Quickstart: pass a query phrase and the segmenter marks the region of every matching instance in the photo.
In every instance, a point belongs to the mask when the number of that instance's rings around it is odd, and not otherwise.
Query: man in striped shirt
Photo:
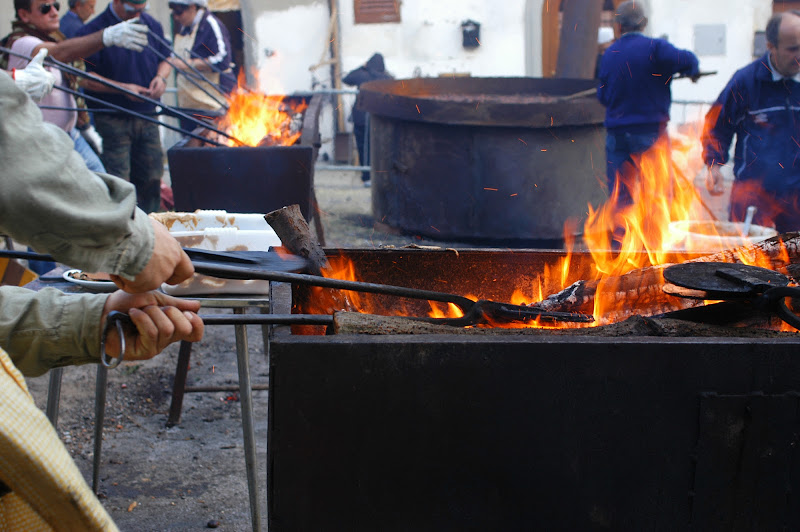
[[[218,111],[222,106],[226,96],[218,90],[229,91],[233,88],[232,63],[232,51],[228,29],[207,10],[207,0],[171,0],[169,4],[178,32],[174,39],[174,53],[180,57],[172,57],[169,62],[174,68],[183,71],[176,81],[178,92],[178,104],[182,108]],[[181,128],[185,130],[194,130],[194,124],[182,119]],[[194,70],[202,73],[203,80]],[[193,82],[186,77],[192,77]]]

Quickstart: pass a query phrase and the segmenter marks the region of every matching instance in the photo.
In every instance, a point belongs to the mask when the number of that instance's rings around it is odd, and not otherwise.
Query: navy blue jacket
[[[148,87],[157,73],[161,58],[152,50],[146,47],[141,53],[118,47],[107,47],[85,59],[87,70],[115,81]],[[138,112],[155,112],[155,105],[139,100],[133,101],[123,94],[97,93],[86,91],[87,94]],[[96,32],[121,21],[112,10],[112,3],[108,8],[78,31],[77,37]],[[140,22],[147,25],[150,31],[163,39],[164,34],[161,24],[148,14],[141,13]],[[170,53],[169,49],[152,36],[149,36],[149,45],[157,50],[163,57],[168,57]],[[104,108],[101,104],[87,101],[88,106],[94,108]]]
[[[227,28],[214,16],[210,12],[206,10],[198,24],[198,27],[192,49],[192,57],[204,58],[218,71],[222,72],[230,69],[232,60],[232,51],[230,41],[230,36]],[[191,27],[186,27],[185,31],[191,31]]]
[[[84,24],[80,17],[74,12],[70,10],[60,19],[59,26],[60,31],[68,38],[72,38],[75,37],[78,31]]]
[[[603,55],[599,71],[598,99],[606,108],[605,126],[609,129],[662,124],[668,123],[671,100],[671,79],[677,73],[691,76],[699,74],[698,58],[690,51],[678,49],[664,39],[653,39],[638,33],[626,33],[610,46]]]
[[[216,17],[206,9],[199,22],[193,45],[191,49],[191,57],[205,59],[215,72],[223,73],[220,79],[220,85],[228,91],[235,87],[236,81],[231,72],[233,57],[229,30]],[[181,32],[191,32],[192,27],[181,28]]]
[[[800,190],[800,84],[792,80],[773,81],[767,54],[735,73],[707,115],[703,141],[704,150],[703,157],[707,165],[727,162],[733,135],[737,136],[734,154],[734,174],[738,180],[760,180],[765,190],[775,192]]]

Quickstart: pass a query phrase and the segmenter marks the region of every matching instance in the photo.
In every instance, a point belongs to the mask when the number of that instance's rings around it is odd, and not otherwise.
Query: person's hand
[[[138,23],[139,18],[138,17],[121,22],[107,28],[103,31],[102,38],[103,44],[107,47],[116,46],[139,52],[143,50],[148,44],[148,33],[149,29],[146,25]]]
[[[718,165],[713,164],[708,167],[708,171],[706,177],[706,188],[712,196],[721,196],[724,192],[724,178]]]
[[[132,282],[117,275],[110,275],[111,279],[118,287],[127,292],[132,293],[146,292],[157,288],[164,282],[174,285],[186,280],[194,274],[194,268],[189,257],[183,250],[181,246],[169,232],[165,226],[155,220],[150,219],[154,232],[154,248],[150,260]]]
[[[86,128],[80,130],[81,135],[98,155],[102,154],[102,149],[103,143],[102,138],[97,132],[93,125],[89,124]]]
[[[15,69],[12,74],[16,84],[19,88],[27,93],[34,101],[38,102],[52,91],[56,79],[53,74],[46,70],[43,66],[43,61],[49,51],[45,48],[40,48],[39,52],[35,56],[24,69]]]
[[[160,98],[166,90],[167,86],[165,78],[159,75],[158,75],[152,79],[150,84],[148,90],[149,97],[156,100]]]
[[[159,292],[149,292],[141,294],[129,294],[120,290],[111,294],[104,305],[101,324],[104,328],[107,315],[112,311],[120,311],[128,314],[136,328],[136,332],[126,333],[126,348],[123,360],[146,360],[152,358],[173,342],[184,340],[192,342],[201,340],[204,332],[204,324],[196,313],[200,307],[200,301],[178,299]],[[120,341],[116,327],[111,327],[108,332],[105,346],[107,354],[115,358],[119,356]]]
[[[140,85],[124,83],[118,83],[119,86],[129,91],[142,96],[149,98],[149,89]],[[139,102],[143,101],[142,99],[130,94],[125,94],[126,98],[132,101]]]

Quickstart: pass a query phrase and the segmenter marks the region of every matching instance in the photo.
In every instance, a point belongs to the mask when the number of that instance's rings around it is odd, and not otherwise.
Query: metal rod
[[[176,69],[177,73],[182,75],[194,85],[221,106],[227,111],[229,107],[226,102],[223,102],[213,95],[190,75],[181,69]],[[207,83],[218,92],[224,96],[224,93],[218,85],[212,82],[193,67],[185,60],[181,57],[180,57],[170,48],[173,55],[179,59],[203,81]],[[157,50],[153,46],[148,44],[147,47],[157,56],[163,61],[167,61],[168,57]]]
[[[83,109],[76,107],[50,106],[44,105],[37,105],[41,109],[68,111],[85,111],[91,113],[116,113],[117,111],[113,109]],[[214,117],[223,116],[212,110],[180,107],[174,107],[174,108],[186,113],[196,115],[208,114],[209,115],[215,115]],[[154,117],[166,114],[163,110],[138,114]],[[85,97],[83,92],[75,92],[75,94],[79,94],[83,97]],[[102,99],[98,101],[105,103]],[[212,116],[207,117],[212,119]]]
[[[50,373],[46,409],[46,414],[53,427],[57,428],[59,406],[60,404],[60,396],[63,371],[62,367],[53,368]]]
[[[167,39],[156,34],[151,33],[150,35],[158,42],[169,49],[177,58],[181,60],[192,70],[196,70],[178,54],[177,54],[172,45]],[[188,52],[193,58],[200,59],[216,73],[221,75],[225,74],[227,69],[224,70],[211,63],[207,58],[201,56],[197,53],[190,49]],[[214,84],[207,80],[210,83],[219,90],[222,95],[226,94],[222,88],[216,84]],[[252,92],[248,87],[240,87],[249,92]],[[202,73],[196,72],[202,77]]]
[[[209,315],[199,315],[205,325],[310,325],[330,326],[333,325],[333,316],[321,314],[320,315],[312,314],[213,314]]]
[[[105,86],[113,89],[123,94],[134,97],[151,104],[162,108],[166,113],[179,118],[183,118],[202,126],[209,130],[228,138],[240,145],[245,146],[243,142],[229,134],[212,126],[208,123],[174,109],[160,101],[142,95],[119,86],[104,79],[61,62],[49,56],[46,58],[47,66],[53,66],[64,72],[83,77],[90,80],[95,81]],[[14,52],[7,48],[0,46],[0,51],[24,59],[31,62],[33,58]],[[93,101],[98,101],[110,107],[114,105],[103,100],[95,98]],[[87,98],[86,94],[80,93],[81,97]],[[64,87],[58,87],[64,91]],[[128,112],[132,114],[133,110]]]
[[[339,166],[335,165],[326,165],[318,164],[314,166],[314,170],[321,171],[370,171],[372,167],[368,166],[364,166],[344,165]]]
[[[178,126],[168,124],[150,116],[142,114],[95,97],[61,86],[55,86],[55,88],[64,92],[105,105],[116,111],[124,113],[134,117],[178,132],[184,135],[221,147],[228,147],[228,146],[198,134],[184,130]]]
[[[237,324],[235,328],[237,363],[240,391],[240,403],[242,415],[242,426],[245,456],[246,469],[252,528],[254,532],[261,532],[261,521],[260,502],[257,473],[258,467],[255,438],[254,417],[249,361],[249,354],[246,329],[246,324]],[[233,309],[235,314],[244,315],[244,308]]]
[[[235,392],[240,391],[240,386],[229,385],[227,386],[188,386],[184,387],[184,393],[221,392]],[[257,391],[269,391],[269,384],[263,384],[261,385],[252,385],[250,390]]]
[[[92,490],[96,495],[99,490],[99,481],[101,465],[102,439],[105,411],[105,406],[107,390],[108,372],[107,368],[101,364],[97,364],[96,377],[95,404],[94,443],[93,468],[92,475]]]

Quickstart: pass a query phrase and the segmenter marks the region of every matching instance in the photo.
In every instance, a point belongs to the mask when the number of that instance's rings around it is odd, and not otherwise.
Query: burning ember
[[[221,129],[247,146],[288,146],[293,144],[301,137],[302,114],[308,106],[307,103],[286,103],[284,95],[268,95],[248,90],[243,85],[240,78],[239,86],[228,99],[229,109],[221,122]],[[238,146],[234,140],[227,139],[229,146]]]

